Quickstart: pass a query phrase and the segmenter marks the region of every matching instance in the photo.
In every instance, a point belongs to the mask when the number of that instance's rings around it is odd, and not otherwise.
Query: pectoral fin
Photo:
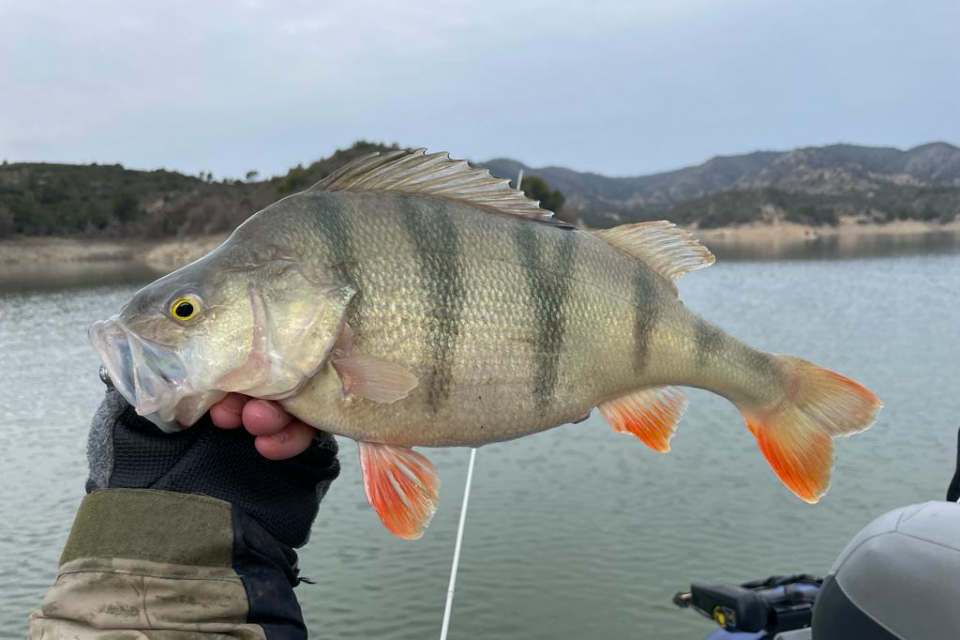
[[[654,450],[663,453],[670,451],[669,442],[685,409],[687,400],[684,394],[673,386],[642,389],[631,394],[601,403],[598,407],[605,418],[616,432],[630,432]]]
[[[387,404],[395,402],[407,396],[418,384],[418,378],[404,367],[381,358],[363,354],[353,354],[345,357],[334,359],[332,364],[339,376],[346,394],[366,398],[374,402]]]
[[[439,500],[439,480],[434,467],[428,459],[409,448],[366,442],[359,442],[360,455],[365,489],[368,500],[388,530],[400,538],[409,539],[419,539],[435,513]]]

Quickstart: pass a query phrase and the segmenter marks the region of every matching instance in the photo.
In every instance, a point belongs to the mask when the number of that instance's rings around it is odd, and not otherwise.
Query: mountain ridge
[[[733,206],[729,196],[719,197],[721,193],[750,192],[749,200],[755,200],[756,191],[814,196],[833,201],[841,198],[843,206],[833,215],[820,216],[827,221],[846,215],[891,219],[907,217],[947,218],[956,213],[955,204],[960,200],[953,191],[960,190],[960,148],[945,142],[931,142],[905,150],[889,147],[872,147],[842,143],[818,147],[813,146],[784,151],[759,151],[729,156],[716,156],[698,165],[655,174],[615,178],[557,167],[531,167],[511,159],[497,158],[481,164],[500,177],[513,178],[521,168],[525,175],[537,175],[565,195],[568,216],[576,218],[588,226],[601,226],[656,217],[699,199],[706,208],[717,203],[710,200],[713,195]],[[932,207],[936,212],[907,211],[911,202],[891,191],[907,187],[922,201],[920,207]],[[685,209],[695,224],[697,216],[686,205]],[[896,201],[889,207],[891,196]]]
[[[960,213],[960,148],[945,142],[934,142],[907,149],[842,144],[714,157],[698,165],[636,177],[611,177],[559,167],[536,168],[502,157],[473,165],[489,169],[495,175],[514,180],[521,168],[526,176],[538,175],[567,198],[559,216],[587,227],[601,228],[629,222],[666,218],[691,227],[706,228],[782,220],[811,225],[836,225],[841,218],[854,218],[863,223],[881,223],[905,219],[950,222]],[[15,235],[77,235],[85,237],[152,237],[220,233],[231,229],[259,209],[288,194],[309,187],[345,163],[372,152],[398,148],[362,141],[306,166],[297,165],[285,175],[259,181],[214,181],[208,173],[199,178],[165,170],[139,171],[116,165],[80,165],[37,163],[5,163],[0,166],[0,237]]]

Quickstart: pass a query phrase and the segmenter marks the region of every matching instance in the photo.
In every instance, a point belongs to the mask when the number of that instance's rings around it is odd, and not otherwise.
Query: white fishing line
[[[451,570],[443,619],[441,629],[440,640],[447,640],[450,619],[461,550],[466,517],[477,449],[472,447],[470,455],[462,505]],[[520,168],[516,182],[515,187],[520,192],[524,169]]]
[[[440,636],[440,640],[446,640],[448,632],[460,556],[470,493],[477,449],[471,448],[467,474],[461,511],[453,558],[444,614]]]

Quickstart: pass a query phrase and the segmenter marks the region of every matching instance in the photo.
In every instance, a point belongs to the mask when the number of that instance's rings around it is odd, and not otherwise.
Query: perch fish
[[[220,246],[206,256],[144,287],[112,318],[94,324],[89,333],[117,388],[138,411],[168,431],[189,427],[229,391],[277,401],[306,424],[358,441],[366,495],[386,527],[400,538],[420,538],[437,506],[439,480],[432,464],[412,447],[475,446],[518,438],[585,418],[596,407],[616,431],[632,434],[657,452],[665,452],[687,402],[680,386],[706,389],[734,402],[777,477],[801,499],[814,503],[829,489],[834,438],[867,429],[882,403],[861,384],[801,359],[755,351],[686,308],[678,299],[677,278],[714,263],[713,255],[686,232],[665,221],[631,224],[600,231],[575,230],[502,181],[461,161],[419,150],[370,155],[342,168],[308,190],[280,200],[248,219]]]

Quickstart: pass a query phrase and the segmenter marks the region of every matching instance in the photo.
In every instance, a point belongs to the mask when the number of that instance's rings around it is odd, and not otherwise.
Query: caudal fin
[[[748,427],[757,439],[760,449],[779,478],[797,496],[810,503],[816,503],[829,487],[833,458],[833,438],[863,431],[873,423],[883,404],[876,395],[855,381],[798,358],[777,356],[787,375],[787,391],[781,402],[763,409],[740,407]]]

